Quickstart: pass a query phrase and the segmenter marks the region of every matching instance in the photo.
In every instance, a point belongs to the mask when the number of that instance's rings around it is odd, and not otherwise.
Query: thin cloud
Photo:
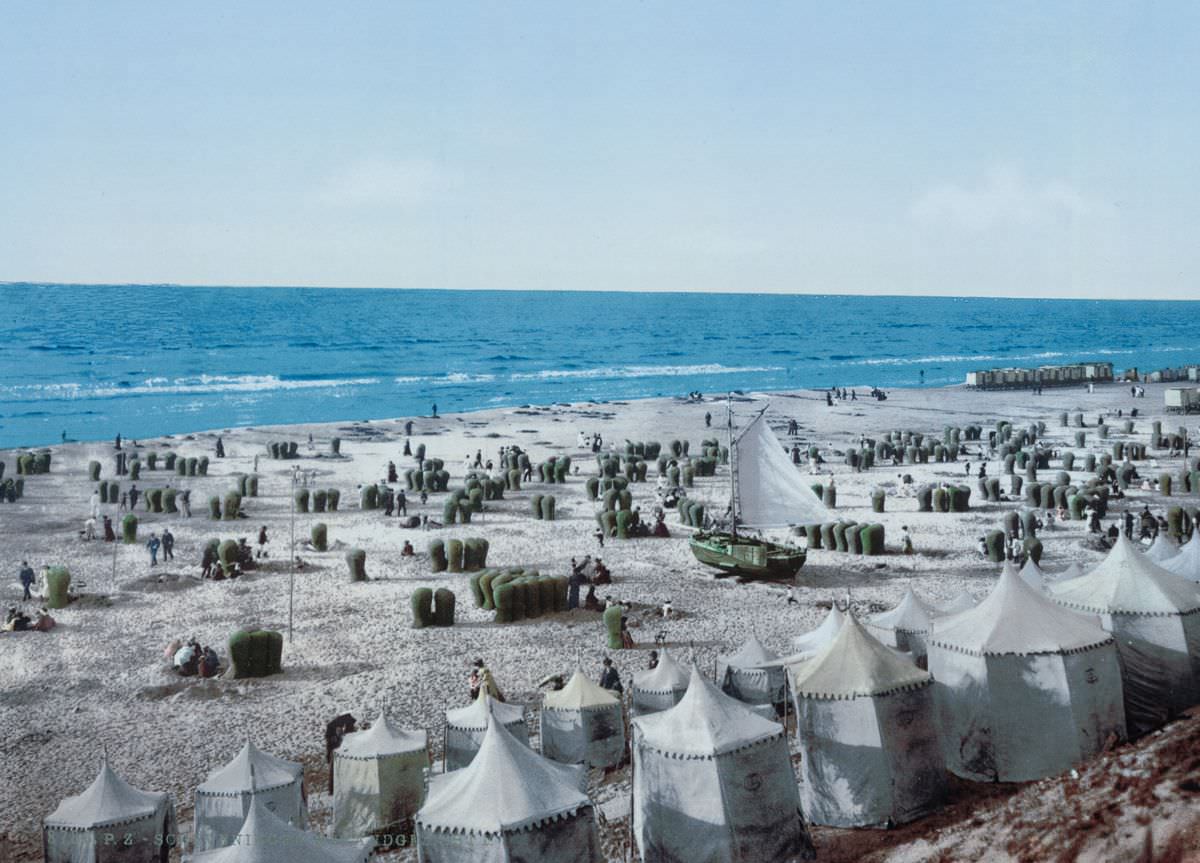
[[[333,173],[319,186],[316,197],[319,203],[335,206],[353,207],[386,205],[409,206],[427,203],[443,198],[461,184],[461,176],[437,163],[419,159],[390,160],[384,159],[365,159],[351,164]]]
[[[919,223],[929,225],[948,225],[974,231],[1013,225],[1038,228],[1083,219],[1107,219],[1116,216],[1116,208],[1110,203],[1081,191],[1065,181],[1057,179],[1038,184],[1030,181],[1018,170],[1011,168],[993,168],[974,187],[946,184],[933,188],[918,199],[911,208],[911,217]]]

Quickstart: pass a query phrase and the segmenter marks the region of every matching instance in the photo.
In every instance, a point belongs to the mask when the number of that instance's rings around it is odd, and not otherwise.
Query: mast
[[[729,440],[731,475],[731,502],[730,507],[732,527],[731,533],[736,540],[737,536],[737,467],[736,440],[733,428],[732,395],[730,392],[727,396],[727,421]]]

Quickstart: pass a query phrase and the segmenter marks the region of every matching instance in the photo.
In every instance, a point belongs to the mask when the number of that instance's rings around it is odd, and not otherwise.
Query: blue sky
[[[0,280],[533,289],[652,290],[1193,298],[1200,274],[1200,175],[1197,170],[1200,5],[1179,3],[725,3],[77,2],[9,0],[0,9]]]

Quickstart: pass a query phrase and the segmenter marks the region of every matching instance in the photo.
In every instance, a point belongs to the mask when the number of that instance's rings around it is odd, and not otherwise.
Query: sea
[[[189,431],[276,424],[395,418],[487,408],[748,391],[889,387],[940,387],[963,383],[968,370],[1099,360],[1146,370],[1200,362],[1200,348],[1191,332],[1200,302],[1182,302],[681,293],[536,292],[33,284],[0,284],[0,449],[35,446],[68,440],[136,439]]]

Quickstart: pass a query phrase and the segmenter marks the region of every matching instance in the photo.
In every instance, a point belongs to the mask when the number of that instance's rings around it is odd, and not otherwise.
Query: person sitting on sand
[[[84,523],[84,528],[82,532],[82,538],[86,541],[90,541],[96,539],[96,519],[93,517],[88,517]]]
[[[28,616],[23,612],[14,607],[9,609],[6,618],[3,629],[10,632],[30,630],[31,622]]]
[[[179,649],[173,658],[173,665],[180,676],[194,676],[198,673],[200,645],[193,640],[189,642]]]
[[[605,566],[600,558],[597,558],[595,562],[593,583],[599,585],[604,585],[612,583],[611,571]]]
[[[56,620],[49,614],[47,609],[43,607],[38,612],[32,627],[33,631],[44,632],[48,632],[56,626]]]
[[[619,693],[623,693],[623,686],[621,682],[619,673],[614,666],[611,657],[605,657],[602,662],[603,668],[599,683],[602,688]]]
[[[595,589],[595,585],[590,585],[584,600],[583,606],[585,610],[598,612],[603,610],[604,607],[596,595]]]
[[[411,542],[407,540],[404,543],[401,554],[401,556],[406,557],[414,556],[415,552]]]
[[[198,670],[199,676],[203,678],[210,678],[216,676],[220,666],[218,654],[210,647],[206,646],[201,649]]]
[[[472,702],[477,698],[482,684],[481,674],[484,668],[484,664],[483,660],[477,658],[473,663],[468,678],[469,698]]]

